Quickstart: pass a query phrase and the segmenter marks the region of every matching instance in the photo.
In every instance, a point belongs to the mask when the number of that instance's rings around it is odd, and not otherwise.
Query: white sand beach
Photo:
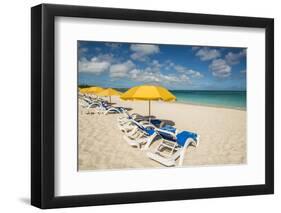
[[[151,114],[157,118],[163,120],[181,130],[186,130],[198,133],[200,136],[200,143],[198,147],[189,146],[186,151],[183,166],[188,166],[234,164],[246,163],[246,111],[226,108],[213,107],[176,103],[172,103],[156,101],[151,101]],[[78,148],[79,170],[116,169],[147,168],[165,167],[147,157],[145,151],[130,146],[123,138],[123,133],[117,128],[117,120],[118,114],[101,115],[88,113],[88,110],[79,106],[79,131]],[[117,97],[112,97],[113,106],[120,106],[130,108],[129,113],[138,113],[142,115],[148,115],[148,101],[125,101],[121,100]]]

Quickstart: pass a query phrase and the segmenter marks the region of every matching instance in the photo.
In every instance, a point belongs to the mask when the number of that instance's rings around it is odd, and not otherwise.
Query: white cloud
[[[240,59],[246,55],[246,49],[245,49],[237,53],[228,52],[230,53],[226,54],[225,58],[226,62],[230,65],[234,65],[240,63]]]
[[[182,66],[176,64],[169,60],[167,60],[163,63],[161,63],[157,60],[152,60],[144,70],[138,70],[142,72],[137,76],[144,81],[153,81],[158,82],[162,81],[171,82],[177,82],[190,81],[190,78],[200,78],[204,76],[200,73],[200,72],[192,70]],[[177,71],[177,73],[165,74],[161,73],[163,68],[167,70],[168,69]]]
[[[187,75],[194,78],[200,78],[204,76],[203,74],[202,74],[198,71],[197,71],[190,69],[187,68],[179,65],[175,65],[177,66],[174,66],[174,68],[177,72],[186,74]]]
[[[165,63],[169,66],[171,67],[175,66],[174,62],[173,62],[169,60],[168,59]]]
[[[101,59],[102,58],[96,57],[94,57],[90,59],[92,60],[88,60],[85,58],[83,58],[79,60],[79,65],[78,63],[79,71],[82,72],[87,72],[95,74],[99,74],[103,72],[107,71],[110,66],[110,61]]]
[[[170,60],[166,60],[163,64],[164,69],[167,70],[173,69],[176,65],[175,63]]]
[[[115,56],[112,54],[100,54],[95,58],[99,59],[97,60],[106,61],[112,64],[112,63],[116,63],[117,61],[117,59],[113,57]]]
[[[110,73],[110,77],[115,78],[119,78],[127,76],[128,72],[134,68],[135,67],[134,63],[130,60],[129,60],[126,62],[112,65],[109,70]]]
[[[191,70],[192,69],[188,70],[187,74],[194,78],[200,78],[204,77],[204,75],[197,71]]]
[[[131,58],[135,60],[144,61],[146,61],[147,60],[149,55],[155,54],[159,52],[159,47],[157,45],[143,44],[132,44],[130,47],[131,51],[133,51],[132,55],[131,53]]]
[[[131,70],[128,76],[131,80],[148,83],[191,83],[190,78],[186,75],[184,74],[180,75],[170,74],[166,75],[161,73],[162,72],[153,72],[151,68],[147,68],[143,70],[137,69],[135,69]]]
[[[210,63],[209,68],[212,72],[213,76],[219,77],[222,78],[227,77],[231,75],[231,67],[227,64],[225,60],[221,59],[216,59],[214,60],[213,60],[211,64]]]
[[[179,76],[180,81],[184,81],[190,83],[191,83],[191,81],[189,77],[187,75],[183,74]]]
[[[219,50],[215,49],[211,49],[207,47],[204,47],[200,49],[196,52],[196,56],[197,56],[201,59],[199,60],[205,61],[215,59],[221,56],[221,54]]]
[[[160,64],[158,60],[153,60],[151,64],[153,67],[158,68],[160,69],[163,65],[164,64]]]

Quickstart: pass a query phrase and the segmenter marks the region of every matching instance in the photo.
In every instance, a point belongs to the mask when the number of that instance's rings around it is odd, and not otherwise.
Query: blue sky
[[[148,44],[120,43],[105,42],[85,41],[78,41],[78,78],[79,84],[95,85],[103,87],[122,88],[127,88],[138,85],[145,84],[150,84],[161,85],[171,90],[246,90],[246,48],[214,47],[178,45]]]

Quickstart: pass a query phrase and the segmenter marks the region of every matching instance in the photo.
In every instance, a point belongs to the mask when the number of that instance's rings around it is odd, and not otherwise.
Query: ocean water
[[[246,110],[246,91],[202,91],[198,90],[194,91],[190,90],[170,90],[171,93],[176,96],[177,100],[175,101],[181,103],[186,103],[200,105],[231,108],[237,109]],[[129,88],[118,88],[116,89],[122,92],[126,92]]]
[[[174,90],[170,91],[177,97],[177,102],[194,104],[201,105],[214,106],[232,108],[246,110],[246,91],[199,91]]]

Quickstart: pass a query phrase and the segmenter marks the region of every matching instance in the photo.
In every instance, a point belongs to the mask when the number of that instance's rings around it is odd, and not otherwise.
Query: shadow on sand
[[[175,126],[175,122],[171,120],[161,119],[158,120],[160,120],[167,125],[174,126]],[[146,120],[153,119],[157,119],[159,118],[155,118],[157,117],[152,115],[150,116],[144,116],[142,117]]]
[[[175,126],[175,122],[170,120],[161,119],[159,119],[167,125],[174,126]]]

